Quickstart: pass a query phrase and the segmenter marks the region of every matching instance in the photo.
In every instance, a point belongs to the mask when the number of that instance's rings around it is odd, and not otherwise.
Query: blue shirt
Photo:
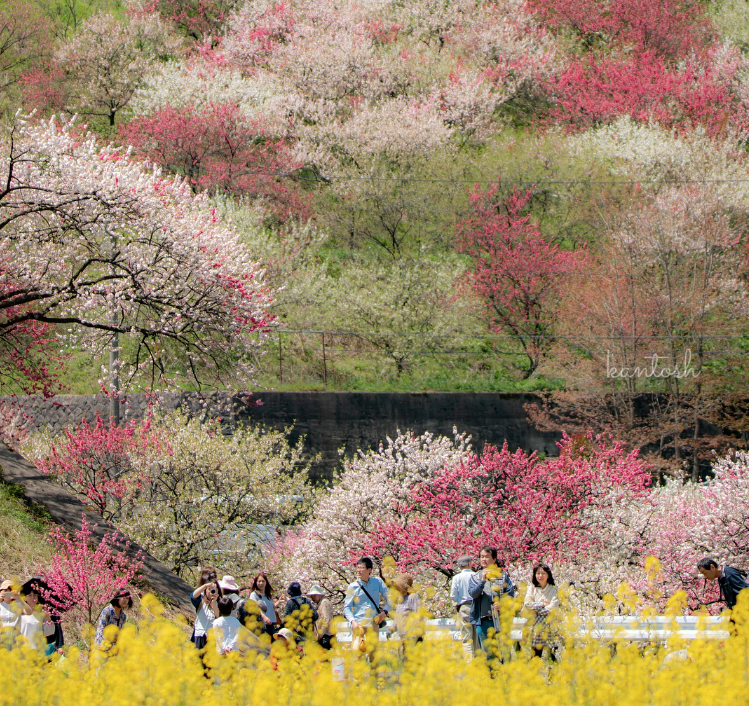
[[[452,603],[457,606],[471,602],[472,598],[469,592],[469,585],[471,577],[474,574],[470,568],[464,568],[461,572],[452,577],[450,596]]]
[[[348,586],[344,603],[344,617],[350,622],[355,621],[364,626],[371,626],[374,618],[379,612],[379,604],[384,600],[384,611],[388,613],[391,609],[388,599],[388,591],[383,581],[377,577],[370,577],[366,584],[358,580]],[[363,584],[372,600],[368,598],[362,587]],[[378,610],[376,610],[373,602],[377,602]]]

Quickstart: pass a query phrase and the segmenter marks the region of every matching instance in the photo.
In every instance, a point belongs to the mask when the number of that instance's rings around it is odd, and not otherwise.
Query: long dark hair
[[[259,592],[257,586],[257,582],[260,577],[264,578],[266,583],[265,589],[263,595],[268,598],[271,598],[273,590],[271,585],[265,573],[259,572],[253,579],[251,587],[251,590],[255,592]]]
[[[544,563],[540,563],[533,567],[532,578],[532,584],[537,587],[541,587],[540,586],[536,577],[536,572],[540,569],[544,570],[548,574],[548,578],[547,585],[555,586],[555,582],[552,571],[548,565]]]
[[[120,598],[128,598],[127,608],[131,609],[133,605],[132,597],[129,592],[122,590],[123,591],[118,591],[116,595],[111,599],[110,604],[113,608],[121,607],[119,603]]]

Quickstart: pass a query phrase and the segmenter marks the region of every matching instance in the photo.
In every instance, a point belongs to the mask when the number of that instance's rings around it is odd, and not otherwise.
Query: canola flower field
[[[274,648],[272,657],[251,652],[218,657],[209,641],[204,665],[193,645],[186,640],[183,627],[161,616],[161,606],[151,595],[143,598],[144,619],[125,626],[109,656],[96,651],[87,656],[75,648],[49,662],[40,654],[25,647],[0,650],[0,705],[77,706],[83,704],[177,706],[208,705],[323,706],[333,705],[418,706],[477,704],[500,704],[508,706],[559,705],[714,705],[716,701],[746,703],[749,686],[749,601],[741,602],[735,611],[728,640],[696,640],[686,643],[675,636],[664,643],[643,645],[623,642],[568,641],[556,664],[529,658],[526,650],[507,649],[508,658],[491,672],[482,658],[466,664],[458,646],[447,640],[428,640],[409,647],[407,660],[388,644],[382,644],[373,665],[340,647],[326,654],[313,643],[304,658]],[[337,680],[331,662],[334,658],[345,660],[347,679]]]

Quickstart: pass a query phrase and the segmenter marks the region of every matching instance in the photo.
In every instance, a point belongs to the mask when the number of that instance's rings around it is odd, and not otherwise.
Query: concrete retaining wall
[[[537,450],[553,456],[556,452],[557,435],[538,432],[528,421],[524,405],[535,400],[535,396],[526,394],[478,393],[415,393],[323,392],[282,392],[266,391],[250,397],[225,393],[202,395],[195,393],[168,394],[161,398],[162,405],[169,410],[183,405],[193,414],[218,416],[227,421],[228,427],[239,422],[248,421],[276,429],[292,428],[292,441],[305,436],[305,452],[311,457],[320,454],[320,461],[314,466],[313,475],[320,480],[331,478],[340,463],[339,448],[349,455],[358,449],[375,448],[388,437],[410,430],[418,434],[428,431],[452,437],[453,427],[472,436],[474,449],[480,450],[486,442],[500,447],[506,440],[513,449]],[[98,413],[105,417],[109,416],[109,401],[103,396],[62,395],[51,399],[35,396],[9,398],[0,396],[0,401],[13,402],[26,417],[24,423],[28,426],[50,426],[58,431],[85,418],[92,421]],[[148,406],[145,395],[127,395],[121,406],[123,418],[140,418]]]

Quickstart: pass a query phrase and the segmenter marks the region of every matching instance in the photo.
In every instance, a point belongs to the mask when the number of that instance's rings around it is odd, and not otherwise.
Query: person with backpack
[[[298,641],[305,640],[307,636],[313,634],[315,624],[319,618],[318,612],[314,604],[306,596],[302,595],[302,590],[299,582],[292,582],[289,586],[287,590],[288,599],[284,609],[284,625],[296,633]]]
[[[726,605],[729,609],[733,609],[737,602],[739,593],[744,589],[748,588],[746,580],[746,573],[736,568],[725,565],[720,566],[714,558],[706,557],[698,562],[697,566],[698,570],[703,577],[708,580],[713,581],[717,580],[720,590],[721,599],[725,601]]]
[[[388,598],[388,589],[380,578],[371,576],[373,568],[373,561],[368,557],[363,557],[356,564],[357,579],[348,586],[344,603],[344,616],[350,623],[353,637],[352,650],[371,653],[379,642],[379,628],[385,624],[391,607]]]

